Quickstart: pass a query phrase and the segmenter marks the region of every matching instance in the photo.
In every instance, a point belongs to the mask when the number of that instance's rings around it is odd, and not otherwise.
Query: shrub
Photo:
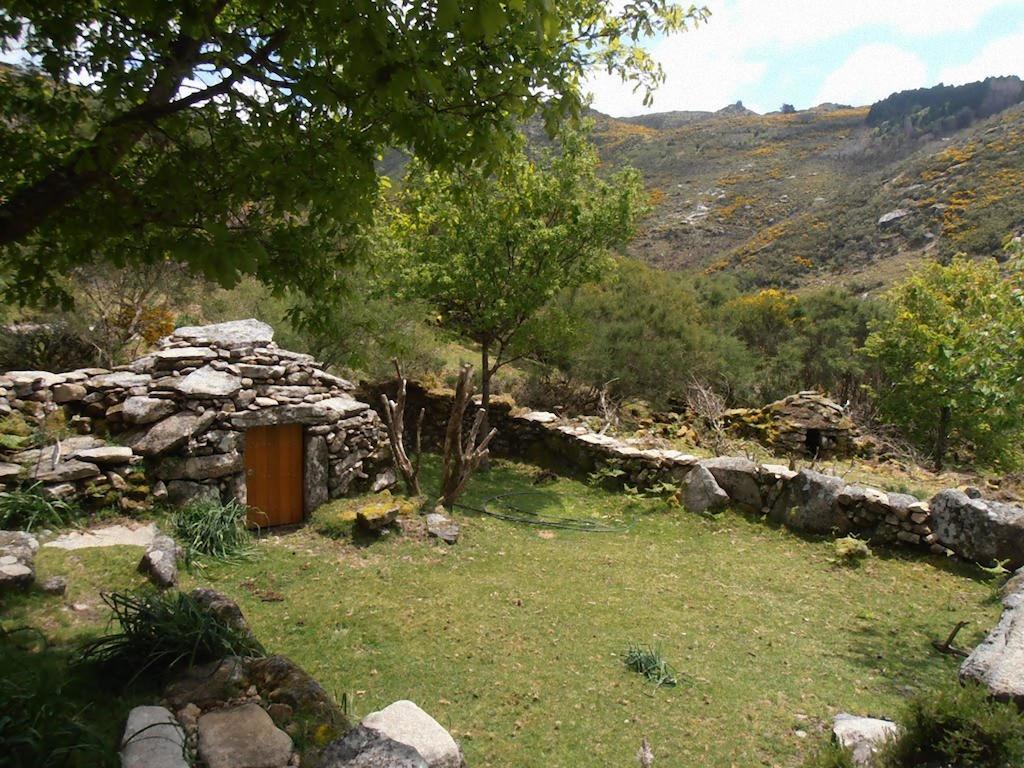
[[[910,701],[902,721],[906,732],[884,751],[882,763],[885,768],[906,768],[945,765],[954,765],[960,768],[1002,768],[1024,765],[1024,718],[1014,704],[998,702],[990,699],[985,689],[975,683],[918,695]]]
[[[48,323],[26,323],[6,327],[0,337],[0,370],[20,369],[32,370],[65,371],[93,365],[96,360],[96,349],[74,329],[62,321]]]
[[[263,656],[263,648],[247,631],[228,624],[225,620],[207,610],[190,596],[182,593],[162,593],[140,594],[116,592],[102,595],[103,600],[113,612],[120,630],[81,645],[76,660],[77,664],[97,665],[107,669],[132,673],[132,680],[150,670],[163,671],[183,664],[192,665],[230,656]]]
[[[176,511],[171,521],[175,536],[184,548],[189,561],[196,555],[204,555],[222,560],[245,558],[252,553],[252,536],[247,527],[247,507],[233,500],[227,504],[214,500],[203,499],[190,502]]]
[[[81,512],[73,504],[57,499],[51,499],[42,492],[41,484],[37,483],[28,487],[0,493],[0,529],[9,530],[21,530],[29,532],[43,528],[58,528],[68,524]]]

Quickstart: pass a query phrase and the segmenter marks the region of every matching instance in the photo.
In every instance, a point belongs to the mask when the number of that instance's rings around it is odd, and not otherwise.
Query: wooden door
[[[296,524],[303,521],[304,492],[303,471],[303,432],[301,424],[291,424],[251,428],[246,432],[245,447],[245,458],[249,523],[261,527]]]

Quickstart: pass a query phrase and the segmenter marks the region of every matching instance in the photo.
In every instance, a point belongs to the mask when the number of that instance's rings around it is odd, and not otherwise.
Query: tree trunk
[[[940,406],[939,418],[933,456],[936,471],[941,471],[943,468],[943,464],[948,442],[948,437],[951,420],[951,406]]]
[[[481,433],[485,435],[489,432],[489,419],[490,389],[492,374],[490,367],[489,356],[489,342],[484,342],[481,346],[482,367],[481,370],[481,410],[483,414],[481,425]]]

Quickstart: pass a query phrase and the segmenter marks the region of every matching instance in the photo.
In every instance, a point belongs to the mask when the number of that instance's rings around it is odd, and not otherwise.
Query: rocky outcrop
[[[971,498],[961,491],[951,489],[942,491],[933,497],[930,504],[933,528],[939,540],[943,545],[967,558],[986,564],[1006,561],[1010,568],[1024,567],[1024,508],[998,502]]]
[[[973,680],[986,686],[993,696],[1003,701],[1013,701],[1024,709],[1024,569],[1020,569],[1004,588],[1002,603],[1004,610],[998,624],[970,654],[960,667],[961,679]]]

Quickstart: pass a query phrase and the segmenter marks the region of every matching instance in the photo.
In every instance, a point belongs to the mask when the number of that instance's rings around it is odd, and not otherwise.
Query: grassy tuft
[[[191,562],[196,555],[203,555],[221,560],[233,560],[246,558],[253,553],[253,538],[246,526],[247,508],[235,501],[223,504],[215,500],[195,500],[177,510],[173,515],[171,521],[175,536],[185,549],[187,562]]]
[[[185,593],[161,594],[109,593],[101,597],[113,613],[120,630],[87,642],[80,649],[75,662],[79,665],[96,665],[107,669],[131,673],[131,680],[150,671],[162,671],[184,664],[189,666],[233,655],[247,656],[262,655],[264,650],[248,633],[231,626],[205,609]]]
[[[866,542],[853,536],[845,536],[835,540],[834,544],[834,548],[838,563],[842,565],[853,566],[858,566],[861,561],[871,556],[872,552],[870,548]]]
[[[68,525],[80,514],[80,510],[74,505],[64,501],[49,498],[43,493],[41,484],[37,483],[27,487],[0,493],[0,529],[9,530],[21,530],[30,532],[42,528],[58,528]]]
[[[851,750],[841,747],[832,740],[824,743],[809,755],[804,764],[804,768],[857,768],[853,758]]]
[[[643,646],[631,642],[622,656],[624,664],[634,671],[644,676],[659,687],[663,686],[672,687],[678,685],[678,678],[674,670],[663,657],[661,650],[652,646]]]

